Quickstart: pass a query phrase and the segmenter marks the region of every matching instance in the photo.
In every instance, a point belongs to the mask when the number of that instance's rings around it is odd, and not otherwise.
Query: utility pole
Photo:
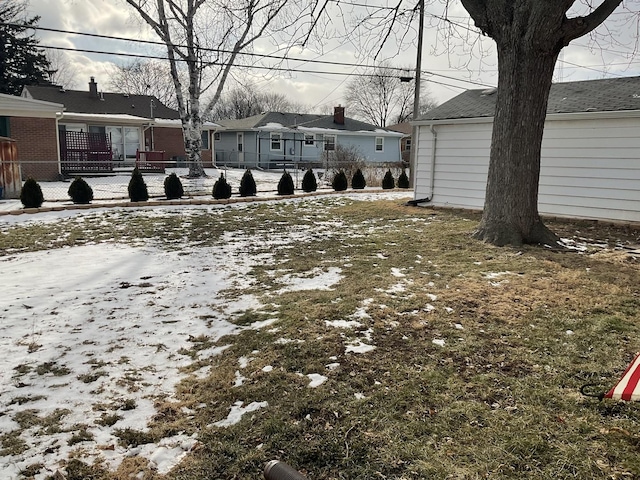
[[[422,58],[422,51],[424,24],[424,0],[419,0],[418,6],[419,12],[419,26],[417,52],[415,78],[413,113],[413,119],[414,123],[418,119],[420,107],[421,68]],[[411,188],[415,188],[415,171],[417,166],[418,136],[418,128],[414,125],[412,129],[410,160],[410,172],[409,179]]]

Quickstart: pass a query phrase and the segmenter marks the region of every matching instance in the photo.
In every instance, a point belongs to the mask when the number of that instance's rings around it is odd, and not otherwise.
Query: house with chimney
[[[40,169],[34,177],[38,180],[54,180],[61,176],[109,172],[119,168],[130,168],[137,165],[150,170],[163,170],[165,165],[179,165],[184,161],[185,153],[181,122],[177,111],[166,106],[154,96],[103,92],[99,88],[95,78],[91,77],[87,90],[67,90],[55,85],[25,86],[22,93],[23,99],[61,106],[56,117],[57,136],[55,150],[58,158],[51,158],[46,169]],[[212,166],[213,153],[212,132],[218,125],[205,122],[202,137],[202,157],[205,167]],[[18,153],[22,156],[21,161],[28,170],[31,159],[20,153],[22,149],[18,144]]]
[[[353,119],[345,117],[345,107],[339,106],[334,109],[334,115],[327,115],[269,112],[237,120],[227,120],[219,121],[220,126],[214,134],[215,163],[219,166],[223,165],[242,168],[262,168],[266,169],[320,167],[324,166],[329,158],[335,155],[336,150],[340,146],[356,152],[366,163],[379,165],[401,162],[400,141],[403,134]]]

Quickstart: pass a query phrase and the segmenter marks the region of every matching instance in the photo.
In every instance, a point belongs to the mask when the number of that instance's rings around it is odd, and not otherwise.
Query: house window
[[[0,136],[3,137],[10,137],[10,124],[9,117],[1,116],[0,119]]]
[[[376,137],[375,140],[375,151],[378,152],[383,152],[384,150],[384,137]]]
[[[209,132],[208,130],[204,130],[201,134],[201,149],[204,150],[208,150],[209,148]]]
[[[405,141],[405,149],[406,151],[410,151],[411,149],[411,142],[412,144],[411,138],[407,138]]]
[[[221,136],[220,132],[214,132],[214,141],[217,142],[221,140]]]
[[[271,143],[271,151],[281,151],[282,149],[282,138],[280,133],[271,133],[270,137]]]
[[[334,135],[325,135],[324,138],[324,150],[327,151],[333,151],[335,150],[336,140],[336,136]]]
[[[304,139],[304,145],[307,146],[314,146],[315,144],[315,134],[305,134]]]

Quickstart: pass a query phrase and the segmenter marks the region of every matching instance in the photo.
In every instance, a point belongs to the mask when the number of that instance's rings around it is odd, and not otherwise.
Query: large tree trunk
[[[498,46],[499,81],[491,147],[491,154],[483,216],[474,237],[500,246],[508,244],[519,245],[523,243],[554,243],[557,239],[553,233],[544,226],[539,216],[537,206],[541,148],[548,98],[555,64],[560,48],[551,52],[538,50],[523,38]]]

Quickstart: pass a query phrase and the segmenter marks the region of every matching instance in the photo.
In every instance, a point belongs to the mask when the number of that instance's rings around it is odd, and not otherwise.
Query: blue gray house
[[[337,145],[349,148],[355,148],[366,162],[377,164],[401,162],[400,140],[403,134],[343,116],[345,107],[335,107],[334,115],[303,114],[270,112],[238,120],[228,120],[217,122],[223,126],[214,133],[214,147],[216,164],[245,168],[321,167],[335,152]]]

